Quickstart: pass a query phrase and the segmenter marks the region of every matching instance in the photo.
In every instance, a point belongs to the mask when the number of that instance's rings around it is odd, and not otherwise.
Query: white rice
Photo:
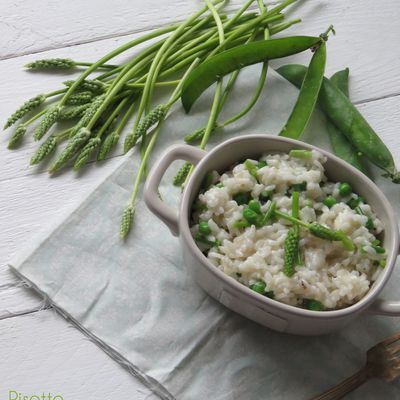
[[[262,157],[269,165],[258,170],[258,181],[248,171],[243,164],[238,164],[232,170],[216,177],[215,182],[223,183],[222,187],[213,186],[199,196],[199,200],[208,208],[203,211],[193,213],[193,221],[207,221],[212,233],[207,237],[211,242],[217,239],[222,245],[209,249],[207,257],[214,265],[229,276],[247,286],[251,285],[260,280],[265,281],[268,291],[273,291],[275,300],[294,306],[301,306],[304,299],[313,299],[322,303],[326,309],[334,309],[346,307],[360,300],[368,291],[372,282],[376,279],[381,269],[375,262],[383,257],[375,251],[371,243],[382,230],[382,224],[367,204],[360,205],[365,215],[359,215],[345,203],[356,194],[345,197],[339,195],[339,183],[327,182],[323,165],[327,160],[319,153],[313,150],[311,159],[307,160],[291,157],[286,154],[275,154]],[[291,185],[307,182],[307,189],[300,193],[300,218],[307,223],[317,222],[333,229],[341,229],[351,238],[357,249],[353,252],[346,251],[341,242],[333,242],[318,238],[308,233],[307,229],[301,228],[300,247],[304,257],[304,265],[297,266],[292,277],[286,276],[283,271],[284,261],[284,242],[291,224],[282,218],[257,229],[254,225],[242,229],[233,228],[233,224],[242,218],[243,205],[238,205],[231,197],[240,192],[251,192],[252,197],[257,199],[263,190],[274,190],[274,200],[279,210],[290,214],[292,201],[291,195],[287,193]],[[321,202],[328,195],[333,195],[339,201],[333,206],[329,208]],[[365,226],[368,216],[372,219],[374,227],[370,232]],[[193,235],[198,231],[198,225],[194,224],[192,228]],[[264,213],[269,206],[269,202],[261,206]]]

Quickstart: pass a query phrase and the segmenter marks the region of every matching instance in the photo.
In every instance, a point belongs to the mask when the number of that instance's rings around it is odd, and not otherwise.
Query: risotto
[[[329,182],[324,172],[325,157],[317,151],[293,150],[288,154],[268,154],[257,160],[247,159],[221,175],[215,172],[209,174],[202,190],[193,206],[191,231],[199,247],[213,264],[227,275],[260,294],[284,303],[317,311],[344,308],[360,300],[367,292],[386,262],[385,251],[377,237],[383,230],[382,224],[365,200],[353,192],[351,186],[345,182]]]

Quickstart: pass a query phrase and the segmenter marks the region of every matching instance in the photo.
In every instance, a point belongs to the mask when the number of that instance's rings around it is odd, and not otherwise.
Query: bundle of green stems
[[[38,60],[26,65],[30,69],[75,69],[79,74],[76,79],[63,82],[63,87],[34,97],[23,104],[6,122],[5,129],[22,119],[10,138],[9,149],[21,144],[28,131],[32,131],[33,138],[41,142],[31,159],[31,165],[37,164],[55,155],[56,147],[63,145],[62,149],[50,164],[49,172],[54,173],[68,166],[79,170],[94,160],[101,161],[109,157],[119,142],[123,142],[124,153],[139,145],[140,166],[137,171],[131,197],[123,212],[120,233],[121,238],[125,238],[129,232],[132,224],[139,189],[145,177],[148,161],[162,129],[162,125],[172,106],[179,100],[184,79],[193,68],[219,52],[254,41],[265,40],[299,22],[299,18],[285,22],[282,11],[296,0],[287,0],[267,10],[261,0],[247,0],[237,12],[229,16],[222,13],[226,0],[205,0],[205,6],[186,20],[176,24],[158,29],[137,38],[117,48],[93,63],[72,60],[67,58]],[[223,82],[222,78],[215,84],[215,92],[207,125],[185,137],[185,142],[200,140],[200,147],[205,148],[211,134],[244,116],[255,104],[264,86],[268,63],[264,62],[258,83],[247,106],[239,113],[222,122],[216,121],[234,85],[240,70],[235,71]],[[175,177],[174,184],[181,185],[190,173],[191,165],[185,164]],[[171,88],[171,94],[168,100],[161,104],[155,104],[158,89]],[[127,60],[119,64],[110,62],[119,55],[126,56]],[[144,42],[147,46],[135,52],[135,48]]]

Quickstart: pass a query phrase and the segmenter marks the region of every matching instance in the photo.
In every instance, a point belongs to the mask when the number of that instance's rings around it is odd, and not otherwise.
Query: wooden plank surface
[[[0,399],[9,399],[8,390],[14,390],[29,396],[50,392],[53,396],[60,395],[65,399],[78,400],[129,399],[138,400],[152,397],[150,391],[135,380],[130,373],[117,364],[94,344],[52,310],[47,310],[28,315],[11,318],[0,322],[0,353],[2,357],[0,365]]]
[[[113,167],[109,162],[77,180],[72,172],[51,180],[44,171],[28,168],[27,163],[36,145],[29,140],[26,146],[12,152],[5,150],[8,132],[0,137],[0,352],[4,357],[0,365],[0,398],[6,398],[6,391],[12,389],[33,393],[36,389],[58,391],[67,398],[86,399],[132,398],[140,400],[149,393],[125,371],[110,359],[80,333],[50,310],[38,311],[43,305],[41,299],[21,286],[4,264],[44,224],[76,205],[88,194],[101,178],[103,171]],[[142,33],[178,20],[201,6],[202,1],[158,0],[113,1],[93,0],[63,2],[59,0],[12,0],[0,3],[0,31],[3,41],[0,51],[0,114],[1,122],[24,100],[41,91],[54,89],[63,77],[25,72],[21,66],[37,58],[66,56],[75,59],[95,60],[104,53]],[[359,104],[360,109],[395,154],[396,162],[400,164],[398,127],[400,123],[400,50],[396,43],[400,33],[398,24],[400,8],[396,0],[383,1],[311,0],[294,7],[293,16],[303,16],[303,24],[292,28],[291,33],[319,34],[332,22],[338,33],[328,41],[328,74],[346,66],[351,66],[351,98]],[[294,58],[295,62],[307,62],[309,54]],[[237,7],[242,1],[236,0],[230,3],[231,10]]]

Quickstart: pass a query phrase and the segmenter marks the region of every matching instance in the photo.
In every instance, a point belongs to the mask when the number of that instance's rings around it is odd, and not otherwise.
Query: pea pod
[[[326,78],[324,78],[318,99],[318,103],[325,113],[334,124],[347,138],[352,143],[356,149],[364,155],[373,163],[385,171],[387,176],[391,178],[393,182],[400,183],[400,174],[396,169],[393,158],[390,151],[361,114],[345,95],[333,84]],[[296,86],[300,87],[307,71],[307,67],[300,65],[287,65],[277,69],[277,72]]]
[[[329,137],[333,152],[338,156],[364,173],[364,174],[368,175],[367,169],[365,163],[361,157],[359,156],[357,151],[342,132],[331,122],[327,120],[326,124]],[[349,97],[348,83],[349,69],[347,68],[337,72],[330,78],[330,81],[348,97]]]
[[[186,112],[189,112],[192,106],[199,96],[210,86],[220,78],[234,71],[246,66],[272,59],[281,58],[302,52],[319,44],[323,40],[319,37],[301,36],[293,36],[284,38],[263,40],[242,45],[223,51],[210,58],[198,66],[188,75],[183,84],[181,96],[181,101]]]
[[[349,73],[349,68],[345,68],[345,69],[338,71],[331,76],[330,81],[339,89],[340,89],[343,94],[347,97],[349,97],[349,89],[348,85]]]
[[[279,135],[282,136],[296,139],[300,138],[310,119],[315,107],[322,82],[326,61],[326,47],[325,43],[322,43],[315,51],[306,74],[302,83],[298,98],[294,107],[285,125]]]

